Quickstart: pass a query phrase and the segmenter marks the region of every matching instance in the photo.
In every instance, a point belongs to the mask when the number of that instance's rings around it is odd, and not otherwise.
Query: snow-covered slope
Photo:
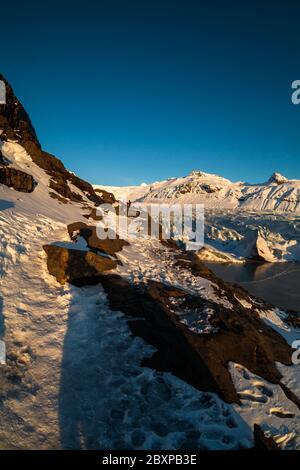
[[[109,187],[109,190],[119,197],[123,195],[129,197],[132,201],[142,198],[144,201],[158,203],[159,202],[204,203],[206,208],[215,209],[237,209],[249,211],[266,211],[287,212],[300,213],[300,180],[288,180],[278,173],[274,173],[266,183],[262,184],[251,184],[240,182],[234,182],[216,175],[206,173],[199,171],[193,171],[187,176],[179,178],[173,178],[160,182],[140,187]]]

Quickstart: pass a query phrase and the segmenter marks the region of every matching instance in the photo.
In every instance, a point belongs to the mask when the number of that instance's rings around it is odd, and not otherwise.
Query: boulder
[[[94,284],[99,282],[99,276],[108,271],[116,268],[117,262],[107,257],[100,256],[92,252],[67,248],[55,245],[44,245],[43,248],[47,255],[47,265],[49,273],[54,276],[59,283],[64,284],[68,282],[78,286]]]
[[[35,183],[33,177],[29,174],[17,169],[6,166],[0,168],[0,184],[3,184],[16,190],[17,191],[29,193],[33,192],[35,187]]]
[[[81,222],[69,224],[68,227],[68,231],[71,239],[74,239],[74,235],[83,237],[87,243],[90,249],[94,251],[101,251],[110,255],[113,256],[118,252],[121,251],[124,246],[128,246],[130,243],[122,239],[116,234],[116,238],[100,239],[97,235],[97,230],[96,226],[89,226]]]

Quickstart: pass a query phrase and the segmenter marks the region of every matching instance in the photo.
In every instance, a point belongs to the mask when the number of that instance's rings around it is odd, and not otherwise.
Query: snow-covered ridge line
[[[193,171],[188,176],[177,178],[171,178],[167,180],[150,184],[143,184],[139,186],[119,187],[94,185],[96,189],[102,188],[111,192],[118,198],[126,197],[132,201],[139,200],[155,203],[166,202],[170,203],[174,202],[187,203],[203,203],[207,207],[211,209],[235,209],[249,211],[270,211],[300,213],[300,180],[289,180],[279,173],[273,173],[267,182],[260,184],[251,184],[243,182],[233,182],[223,177],[199,171]]]

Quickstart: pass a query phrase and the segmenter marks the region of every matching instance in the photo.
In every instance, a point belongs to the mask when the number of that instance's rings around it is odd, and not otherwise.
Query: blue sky
[[[92,183],[124,185],[148,182],[186,174],[194,169],[220,174],[231,179],[258,182],[266,180],[273,171],[279,171],[291,178],[300,178],[300,107],[291,104],[291,81],[300,78],[299,18],[300,8],[295,1],[232,1],[102,0],[63,0],[25,1],[16,0],[1,5],[1,71],[11,83],[30,115],[44,149],[61,158],[67,167]]]

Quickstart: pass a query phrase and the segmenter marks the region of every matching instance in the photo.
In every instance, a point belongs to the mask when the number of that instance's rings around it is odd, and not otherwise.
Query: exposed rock
[[[202,190],[210,194],[212,194],[216,192],[220,191],[221,188],[215,185],[211,184],[202,184],[201,187]]]
[[[68,181],[83,192],[89,200],[97,205],[108,202],[110,203],[113,197],[110,193],[104,192],[101,196],[95,192],[91,184],[86,182],[66,169],[61,161],[54,156],[42,150],[33,126],[28,115],[20,102],[15,96],[12,88],[0,73],[0,80],[4,81],[6,85],[6,104],[0,104],[0,118],[1,140],[13,139],[17,141],[23,146],[34,162],[51,176],[51,180],[50,187],[63,197],[75,201],[81,200],[81,196],[77,193],[71,190],[68,184]]]
[[[55,277],[57,281],[62,284],[69,282],[77,286],[93,284],[99,282],[99,276],[105,272],[115,268],[117,265],[116,261],[106,257],[100,256],[92,252],[72,249],[67,248],[54,245],[45,245],[43,248],[47,254],[47,265],[49,273]]]
[[[95,192],[104,200],[105,200],[106,203],[110,204],[114,204],[116,201],[115,196],[111,193],[103,189],[99,188],[95,188]]]
[[[0,165],[2,166],[7,165],[9,164],[8,160],[4,157],[1,150],[0,151]]]
[[[67,183],[63,178],[62,176],[58,175],[57,174],[54,178],[52,177],[49,183],[49,187],[55,191],[64,198],[72,201],[77,202],[83,201],[83,196],[71,190]]]
[[[151,359],[147,360],[144,364],[157,369],[171,372],[201,390],[211,391],[219,394],[227,402],[240,402],[227,367],[230,361],[237,362],[243,365],[254,373],[273,383],[280,383],[281,375],[275,366],[277,361],[289,365],[291,360],[291,349],[282,337],[262,321],[257,313],[245,308],[235,299],[235,304],[232,310],[213,302],[209,304],[214,313],[210,323],[219,332],[211,334],[196,334],[190,331],[184,324],[180,323],[179,318],[174,311],[173,299],[180,299],[180,307],[200,312],[207,306],[208,302],[199,296],[192,296],[181,290],[172,288],[160,283],[152,282],[137,288],[118,276],[103,276],[102,283],[108,296],[110,307],[114,310],[120,310],[130,315],[144,318],[129,323],[133,333],[142,337],[158,349]]]
[[[287,315],[286,322],[290,324],[293,328],[297,328],[300,329],[300,314],[299,312],[289,311],[288,310]]]
[[[69,201],[61,196],[55,193],[50,191],[49,193],[50,197],[59,201],[59,203],[67,204]]]
[[[1,139],[3,140],[7,138],[13,139],[22,137],[25,140],[31,140],[38,143],[37,136],[27,113],[20,102],[14,94],[12,88],[3,76],[0,73],[0,80],[4,81],[6,86],[6,104],[0,104],[0,129],[2,129]]]
[[[204,246],[197,254],[197,255],[201,261],[214,262],[227,264],[225,263],[231,263],[236,261],[233,257],[227,254],[208,246]]]
[[[47,264],[49,272],[61,283],[69,282],[78,285],[92,284],[101,282],[108,296],[110,308],[140,318],[128,323],[133,333],[140,336],[159,350],[151,358],[144,361],[145,365],[164,371],[169,371],[201,390],[216,392],[225,401],[239,403],[239,397],[234,387],[228,367],[228,362],[237,362],[256,374],[271,382],[280,384],[281,376],[276,367],[276,361],[287,365],[291,364],[291,349],[282,337],[262,321],[257,313],[241,305],[230,290],[228,296],[233,301],[233,308],[229,309],[220,304],[208,301],[200,296],[188,294],[183,290],[157,282],[151,282],[137,286],[131,284],[126,280],[117,275],[103,274],[116,266],[116,262],[89,252],[68,249],[47,244],[44,248],[48,256]],[[177,302],[180,309],[187,309],[201,318],[201,312],[208,308],[213,312],[210,322],[214,332],[210,334],[195,334],[181,321],[176,311]],[[204,267],[200,273],[206,272]]]
[[[124,246],[128,246],[130,244],[125,240],[121,239],[116,233],[116,239],[109,238],[102,240],[97,236],[97,228],[94,226],[89,226],[81,222],[68,225],[68,231],[71,239],[74,239],[74,232],[75,236],[79,236],[83,237],[86,241],[90,249],[96,251],[101,251],[110,255],[114,256],[117,252],[121,251]]]
[[[35,183],[33,178],[31,175],[24,172],[23,171],[6,166],[0,168],[0,184],[3,184],[16,190],[17,191],[29,193],[33,192],[35,187]]]
[[[274,172],[271,176],[268,181],[269,184],[275,183],[278,184],[283,184],[288,182],[289,180],[285,177],[279,173],[278,172]]]
[[[85,219],[90,219],[90,218],[94,220],[95,221],[101,221],[103,218],[103,216],[97,214],[97,208],[93,208],[88,214],[83,214],[83,217],[87,218]]]
[[[276,443],[272,437],[266,435],[259,425],[255,424],[254,425],[254,445],[256,450],[280,450],[279,446]]]

